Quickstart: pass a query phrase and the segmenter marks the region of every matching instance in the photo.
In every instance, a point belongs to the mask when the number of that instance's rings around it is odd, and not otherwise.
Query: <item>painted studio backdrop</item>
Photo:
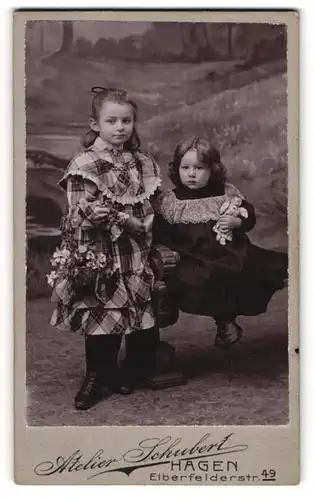
[[[46,276],[50,269],[51,254],[58,243],[60,218],[66,207],[65,195],[57,185],[70,158],[81,148],[80,139],[88,129],[93,86],[117,87],[129,90],[139,107],[139,133],[143,149],[151,153],[160,165],[164,188],[172,185],[166,173],[175,147],[181,140],[190,136],[201,136],[211,141],[220,151],[230,179],[256,208],[257,224],[249,234],[251,242],[270,249],[287,251],[287,123],[286,31],[283,25],[255,24],[79,21],[81,22],[36,21],[27,23],[25,47],[27,152],[27,358],[28,424],[33,425],[102,425],[117,425],[183,424],[228,425],[286,424],[288,417],[288,361],[287,290],[282,290],[273,297],[267,313],[251,318],[240,318],[246,334],[232,352],[221,352],[213,346],[216,325],[208,318],[181,313],[176,324],[163,329],[160,336],[175,346],[178,363],[188,378],[188,385],[160,391],[137,392],[128,398],[112,397],[83,415],[73,410],[72,399],[84,373],[84,356],[83,339],[77,340],[78,333],[57,333],[49,324],[52,307]]]

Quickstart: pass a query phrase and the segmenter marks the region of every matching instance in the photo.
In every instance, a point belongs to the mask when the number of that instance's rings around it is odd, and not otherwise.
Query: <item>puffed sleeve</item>
[[[248,216],[247,218],[242,218],[242,223],[240,228],[239,229],[245,232],[247,232],[251,231],[254,227],[256,223],[256,217],[254,207],[249,203],[245,200],[242,201],[241,207],[245,208],[247,210]]]
[[[97,195],[98,191],[96,184],[89,180],[79,176],[69,176],[67,180],[67,196],[69,208],[69,219],[70,223],[73,228],[90,229],[102,223],[106,229],[111,230],[115,240],[121,234],[124,224],[130,216],[113,208],[113,203],[109,200],[100,201]],[[101,216],[97,208],[101,207],[102,209]]]

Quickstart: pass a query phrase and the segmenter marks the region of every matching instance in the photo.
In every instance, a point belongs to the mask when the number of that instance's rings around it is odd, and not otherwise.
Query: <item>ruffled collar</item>
[[[113,147],[108,143],[97,137],[93,145],[86,151],[77,155],[71,162],[59,184],[62,188],[66,189],[66,183],[69,176],[79,176],[85,179],[92,181],[103,194],[107,198],[122,205],[142,203],[152,195],[161,184],[160,170],[154,159],[141,151],[133,152]]]
[[[221,207],[227,202],[229,202],[235,198],[238,198],[242,201],[244,197],[234,185],[226,183],[225,188],[225,192],[223,195],[192,199],[178,199],[174,191],[168,190],[160,193],[154,201],[154,207],[155,211],[163,216],[163,218],[171,224],[179,224],[177,223],[189,224],[206,223],[210,221],[216,221],[219,219],[221,212]]]
[[[111,151],[123,151],[123,144],[119,145],[120,146],[115,146],[101,138],[99,135],[95,140],[93,144],[87,149],[89,150],[102,151],[106,150]]]

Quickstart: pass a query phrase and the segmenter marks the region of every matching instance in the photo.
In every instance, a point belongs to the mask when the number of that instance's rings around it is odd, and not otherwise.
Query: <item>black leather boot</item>
[[[139,331],[135,331],[130,334],[126,335],[126,357],[124,367],[125,379],[129,380],[135,386],[144,386],[148,385],[150,379],[155,375],[156,369],[156,354],[159,337],[158,329],[154,327],[153,328]]]
[[[108,388],[111,392],[123,395],[127,395],[132,393],[134,389],[132,381],[127,379],[127,377],[124,377],[123,372],[118,366],[117,360],[122,338],[122,336],[118,335],[106,335],[102,336],[105,337],[103,349],[106,349],[106,352],[111,354],[106,356],[104,352],[104,357],[102,370],[103,376],[103,382]]]
[[[234,344],[238,342],[242,336],[243,330],[239,324],[234,319],[227,321],[220,320],[216,320],[217,328],[217,332],[215,340],[215,346],[221,349],[227,350],[231,348]]]
[[[99,362],[99,352],[100,336],[85,336],[85,348],[86,370],[86,376],[84,381],[74,400],[76,409],[81,410],[86,410],[92,407],[101,399],[103,387],[103,382]]]
[[[75,398],[75,407],[79,410],[87,410],[96,404],[101,400],[103,393],[105,386],[109,391],[120,394],[125,395],[129,394],[133,391],[133,387],[123,381],[122,376],[117,364],[117,359],[122,337],[118,335],[92,335],[86,337],[85,341],[86,359],[86,377],[81,388]]]

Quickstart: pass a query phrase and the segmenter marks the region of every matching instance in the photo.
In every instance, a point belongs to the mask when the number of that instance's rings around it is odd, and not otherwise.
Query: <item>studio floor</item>
[[[177,365],[187,378],[187,385],[158,390],[141,389],[128,396],[111,395],[89,410],[81,413],[74,408],[73,399],[84,377],[85,366],[84,355],[84,339],[80,334],[60,332],[48,325],[53,305],[48,298],[29,301],[27,305],[27,412],[28,424],[32,426],[169,425],[283,425],[288,422],[289,414],[288,383],[288,357],[287,290],[282,290],[273,297],[267,313],[254,318],[239,317],[239,321],[245,329],[245,335],[231,351],[221,351],[214,347],[215,325],[210,318],[182,314],[177,324],[161,331],[161,338],[175,345]]]

